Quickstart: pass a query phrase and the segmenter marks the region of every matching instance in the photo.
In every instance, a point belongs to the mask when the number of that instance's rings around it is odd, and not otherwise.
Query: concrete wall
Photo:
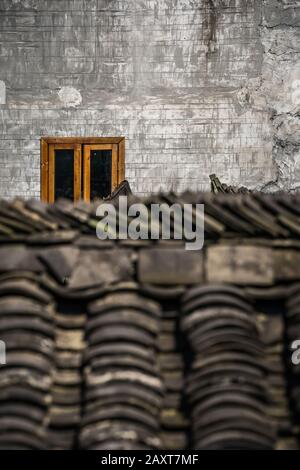
[[[299,55],[300,1],[255,0],[0,0],[0,197],[39,197],[39,140],[41,136],[126,136],[126,174],[136,194],[160,190],[209,189],[209,173],[215,172],[225,182],[258,189],[275,190],[279,188],[294,189],[300,184],[299,121],[300,88]]]

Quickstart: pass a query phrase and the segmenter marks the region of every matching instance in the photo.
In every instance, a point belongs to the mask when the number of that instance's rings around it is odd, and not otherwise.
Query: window
[[[125,179],[125,138],[62,138],[50,137],[41,139],[41,199],[46,202],[52,202],[61,197],[76,201],[82,198],[88,202],[95,199],[109,196],[114,189]]]

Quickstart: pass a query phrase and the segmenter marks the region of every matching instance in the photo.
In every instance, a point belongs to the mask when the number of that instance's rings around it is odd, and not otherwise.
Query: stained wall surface
[[[39,141],[41,136],[126,136],[126,175],[135,193],[142,194],[160,190],[209,190],[209,173],[215,173],[225,182],[262,190],[295,189],[300,185],[300,139],[299,116],[300,94],[299,30],[300,22],[300,2],[284,0],[0,0],[0,197],[40,197],[40,152]]]

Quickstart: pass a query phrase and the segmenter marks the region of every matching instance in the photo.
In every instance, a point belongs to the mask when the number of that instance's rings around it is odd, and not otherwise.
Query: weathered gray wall
[[[0,0],[0,197],[39,196],[39,140],[41,136],[127,136],[126,171],[134,192],[142,193],[159,190],[209,189],[209,173],[217,173],[224,181],[260,189],[295,188],[300,185],[299,122],[300,87],[299,58],[300,46],[299,35],[300,1],[280,0]]]

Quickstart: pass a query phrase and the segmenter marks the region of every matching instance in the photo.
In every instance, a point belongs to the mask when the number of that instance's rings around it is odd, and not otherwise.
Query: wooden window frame
[[[74,201],[79,200],[82,193],[84,201],[90,201],[89,186],[87,183],[89,176],[89,157],[87,152],[92,148],[97,149],[97,145],[104,149],[106,148],[112,150],[112,192],[125,178],[125,137],[66,137],[62,138],[58,137],[42,137],[40,141],[41,147],[41,186],[40,197],[42,201],[51,203],[54,202],[54,188],[50,181],[53,181],[54,163],[54,154],[53,149],[74,148]],[[83,171],[84,188],[81,188],[81,178],[77,175],[81,175],[81,171]],[[81,168],[81,161],[83,161],[83,168]]]

